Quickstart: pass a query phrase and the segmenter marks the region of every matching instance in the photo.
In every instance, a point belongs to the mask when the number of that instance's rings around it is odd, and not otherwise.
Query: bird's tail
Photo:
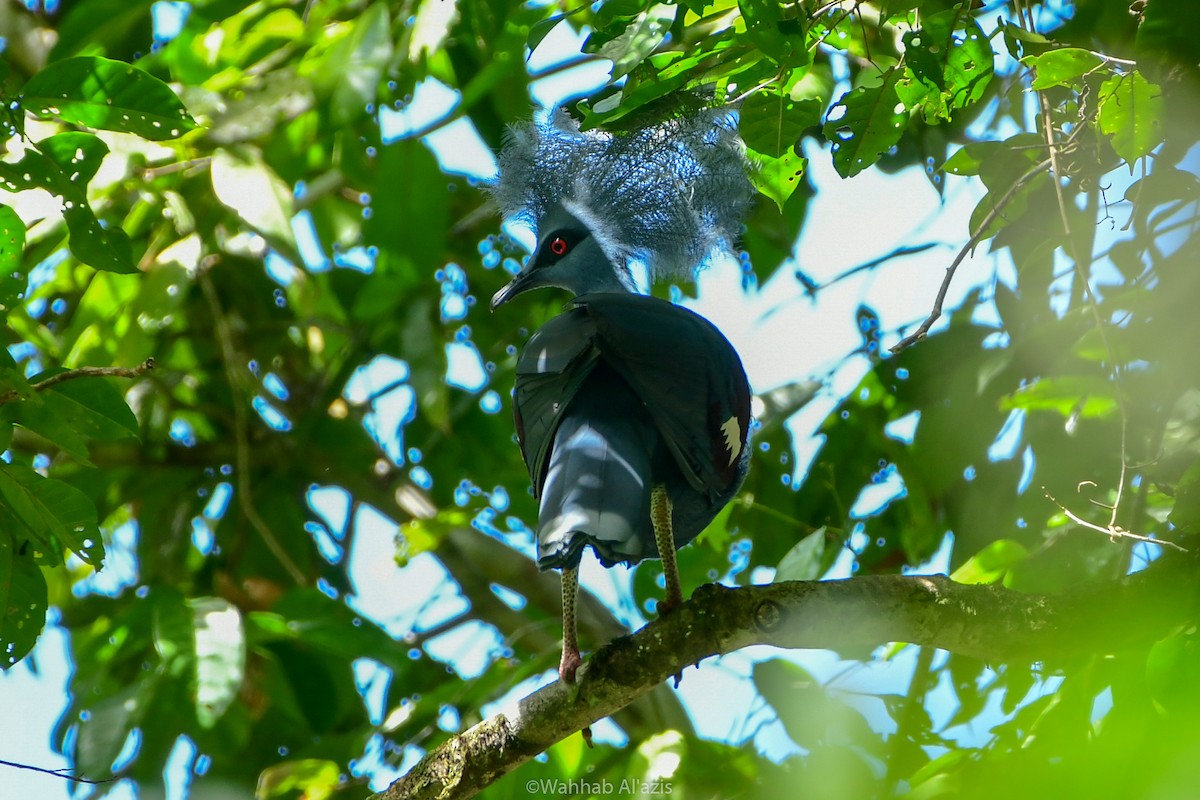
[[[606,566],[619,561],[633,563],[657,554],[650,526],[650,461],[657,434],[643,407],[631,393],[580,393],[562,420],[557,431],[540,502],[538,536],[538,567],[544,569],[577,565],[582,550],[590,544]]]

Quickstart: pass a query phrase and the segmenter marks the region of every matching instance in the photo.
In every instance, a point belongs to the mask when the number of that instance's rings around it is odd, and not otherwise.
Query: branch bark
[[[69,370],[52,375],[30,385],[34,391],[42,391],[58,384],[75,379],[93,377],[112,377],[137,378],[155,368],[155,362],[154,358],[148,358],[140,365],[132,368],[112,367],[83,367]],[[21,395],[17,390],[9,390],[0,394],[0,406],[19,399]]]
[[[1025,594],[994,586],[954,584],[947,576],[867,576],[835,581],[784,583],[746,587],[703,586],[675,612],[601,648],[583,666],[573,687],[556,681],[521,700],[514,715],[497,714],[439,745],[409,772],[371,800],[408,800],[412,798],[468,798],[568,735],[611,714],[694,663],[755,644],[789,648],[851,649],[899,641],[944,649],[992,662],[1026,662],[1119,651],[1155,642],[1181,622],[1200,619],[1200,586],[1193,557],[1178,555],[1123,580],[1092,583],[1059,595]]]

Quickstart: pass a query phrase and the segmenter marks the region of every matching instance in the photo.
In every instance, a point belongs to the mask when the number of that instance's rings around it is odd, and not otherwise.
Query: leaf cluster
[[[865,303],[854,314],[860,336],[833,373],[760,390],[754,460],[744,492],[679,559],[685,584],[813,579],[846,562],[859,574],[900,572],[947,550],[955,580],[1049,593],[1179,556],[1157,541],[1195,549],[1200,513],[1200,370],[1188,344],[1200,339],[1196,277],[1196,24],[1190,3],[1154,0],[1136,18],[1100,3],[818,2],[613,0],[584,6],[467,0],[192,3],[177,35],[155,40],[150,4],[81,0],[50,13],[3,14],[6,155],[0,163],[0,331],[0,649],[6,669],[30,652],[53,604],[71,637],[72,698],[54,739],[82,776],[155,783],[181,736],[203,753],[202,780],[251,787],[265,797],[354,795],[367,772],[386,777],[476,720],[523,681],[553,668],[557,654],[557,584],[526,557],[536,511],[507,414],[516,347],[561,304],[536,294],[505,315],[488,315],[485,301],[519,265],[521,250],[497,229],[480,191],[421,140],[466,125],[494,150],[507,124],[530,114],[527,55],[565,25],[588,34],[579,59],[611,61],[611,82],[574,107],[586,127],[624,127],[696,98],[736,105],[760,193],[743,239],[759,281],[785,280],[816,191],[807,178],[807,158],[829,158],[840,175],[921,169],[939,196],[949,181],[977,181],[981,199],[956,247],[991,249],[998,273],[917,345],[888,354],[905,330]],[[670,779],[675,794],[772,797],[787,792],[1062,795],[1082,775],[1097,794],[1135,796],[1186,778],[1176,759],[1194,745],[1195,633],[1184,630],[1147,649],[1070,663],[986,665],[961,655],[889,653],[916,662],[907,691],[822,679],[784,659],[758,662],[744,728],[721,743],[699,736],[677,696],[663,688],[612,718],[628,745],[585,749],[572,737],[487,792],[525,797],[528,779]],[[626,630],[610,609],[587,597],[580,611],[585,651]],[[656,563],[636,569],[626,623],[643,619],[659,593]],[[435,82],[455,91],[454,105],[433,121],[407,116]],[[422,574],[455,611],[406,604]],[[490,642],[475,670],[446,655],[465,639]],[[406,610],[383,622],[354,610],[365,596]],[[354,555],[381,550],[408,570],[364,570]],[[888,658],[847,651],[853,670],[887,669]],[[763,758],[755,741],[788,741],[795,748]],[[798,288],[820,299],[824,288],[795,271]]]

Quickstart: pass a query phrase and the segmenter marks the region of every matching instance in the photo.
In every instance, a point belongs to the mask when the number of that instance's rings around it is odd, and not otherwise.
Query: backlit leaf
[[[69,122],[87,127],[132,133],[153,141],[173,139],[194,128],[195,124],[174,92],[159,79],[127,63],[94,56],[82,56],[51,63],[29,80],[24,87],[21,100],[28,111],[43,116],[56,116]]]

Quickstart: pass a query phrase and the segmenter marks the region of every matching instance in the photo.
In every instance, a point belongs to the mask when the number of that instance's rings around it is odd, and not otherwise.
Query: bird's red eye
[[[562,256],[566,254],[569,248],[568,242],[563,237],[555,237],[550,243],[549,248],[552,253],[557,256]]]

